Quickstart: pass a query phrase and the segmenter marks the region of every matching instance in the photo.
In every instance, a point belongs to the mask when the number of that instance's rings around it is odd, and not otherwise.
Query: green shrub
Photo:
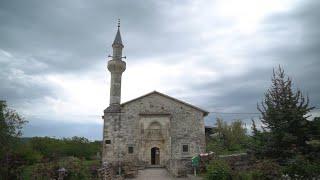
[[[226,180],[231,179],[231,169],[228,164],[224,161],[216,159],[215,158],[207,167],[207,169],[206,176],[205,176],[207,180]]]
[[[287,175],[292,178],[305,179],[319,178],[320,176],[320,162],[313,162],[307,159],[302,156],[297,156],[291,163],[283,168],[283,173]]]
[[[29,167],[25,169],[24,178],[22,179],[38,179],[42,180],[53,179],[57,179],[59,174],[58,170],[63,167],[66,171],[66,174],[64,178],[66,180],[76,180],[80,179],[82,180],[91,179],[95,179],[97,178],[97,174],[96,170],[100,165],[99,161],[84,161],[78,158],[74,157],[67,157],[69,158],[64,158],[58,161],[52,162],[48,162],[38,163]]]
[[[281,177],[281,168],[278,164],[273,161],[269,160],[261,160],[257,162],[249,169],[245,170],[234,170],[232,173],[232,179],[235,180],[267,180],[280,179]]]
[[[237,171],[233,172],[232,176],[232,180],[254,180],[259,179],[260,176],[261,178],[261,173],[257,171],[253,170],[249,171],[247,170],[243,170],[245,171]]]
[[[19,156],[24,160],[25,164],[26,165],[30,165],[35,163],[40,162],[40,161],[43,157],[41,153],[32,149],[32,147],[28,144],[21,144],[17,145],[14,153]]]
[[[252,171],[252,175],[253,179],[261,179],[268,180],[279,179],[281,176],[281,169],[280,165],[279,165],[275,162],[271,160],[262,160],[258,162],[253,166],[254,171]]]
[[[207,145],[207,152],[211,151],[216,153],[217,154],[223,154],[228,150],[224,147],[222,142],[218,140],[211,140]]]

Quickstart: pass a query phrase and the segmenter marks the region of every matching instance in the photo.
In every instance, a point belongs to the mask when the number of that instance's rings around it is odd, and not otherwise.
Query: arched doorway
[[[158,147],[154,147],[152,148],[151,149],[151,165],[159,165],[160,163],[160,149]]]

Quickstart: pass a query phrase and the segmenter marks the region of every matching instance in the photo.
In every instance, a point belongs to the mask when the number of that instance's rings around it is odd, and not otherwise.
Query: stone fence
[[[218,158],[221,159],[225,160],[230,165],[232,169],[237,170],[245,170],[249,168],[250,164],[252,159],[250,155],[246,153],[237,153],[239,154],[223,155],[219,155]]]

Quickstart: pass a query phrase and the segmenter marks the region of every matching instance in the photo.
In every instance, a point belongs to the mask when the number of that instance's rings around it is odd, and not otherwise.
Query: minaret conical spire
[[[115,39],[114,40],[113,45],[118,44],[123,46],[120,32],[120,19],[118,19],[118,26],[116,27],[118,27]]]

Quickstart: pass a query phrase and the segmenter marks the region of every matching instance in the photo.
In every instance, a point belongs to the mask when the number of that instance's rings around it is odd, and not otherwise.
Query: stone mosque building
[[[112,59],[108,61],[108,69],[111,73],[110,96],[110,105],[104,111],[103,145],[102,162],[106,162],[110,163],[114,166],[122,166],[127,162],[133,163],[137,166],[150,167],[166,167],[173,175],[177,175],[182,171],[189,167],[191,163],[191,157],[197,154],[205,152],[205,134],[204,117],[208,115],[208,112],[198,107],[156,91],[151,92],[124,103],[120,103],[121,97],[121,77],[126,68],[126,64],[123,60],[122,53],[123,46],[118,23],[118,29],[112,45],[113,51]]]

